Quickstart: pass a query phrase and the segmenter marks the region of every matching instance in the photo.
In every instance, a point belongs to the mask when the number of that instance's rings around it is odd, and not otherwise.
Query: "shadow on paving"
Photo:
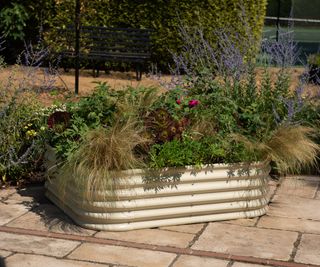
[[[40,218],[40,222],[48,231],[59,232],[71,233],[75,234],[77,233],[81,233],[85,230],[78,226],[61,210],[54,205],[50,200],[46,198],[45,194],[45,190],[44,186],[31,186],[17,190],[17,194],[21,197],[22,201],[18,203],[28,207],[30,211],[26,216],[32,218],[36,217]],[[25,227],[28,228],[35,228],[35,230],[46,230],[44,229],[36,229],[36,225],[31,225],[31,227]],[[24,218],[27,220],[32,221],[28,218]],[[34,222],[37,223],[37,221]]]
[[[0,256],[0,267],[5,267],[6,266],[4,258]]]

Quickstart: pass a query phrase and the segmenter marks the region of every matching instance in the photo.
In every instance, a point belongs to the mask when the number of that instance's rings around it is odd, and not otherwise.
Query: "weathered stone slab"
[[[3,188],[5,189],[0,189],[0,200],[6,199],[9,196],[16,192],[16,189],[14,188]]]
[[[27,212],[28,212],[29,208],[21,204],[15,204],[7,205],[9,204],[0,203],[0,225],[2,225],[6,224],[16,218],[22,215]]]
[[[186,225],[170,226],[163,227],[160,227],[160,229],[168,230],[172,231],[188,233],[195,234],[197,233],[203,228],[204,224],[190,224]]]
[[[258,219],[259,218],[249,218],[247,219],[241,219],[231,220],[223,221],[223,223],[238,225],[245,226],[254,226],[256,223]]]
[[[118,246],[102,245],[93,244],[85,243],[79,247],[68,256],[68,258],[80,260],[86,260],[90,261],[103,263],[134,266],[139,267],[148,267],[152,266],[163,267],[167,267],[173,260],[177,256],[174,254],[156,251],[152,251],[141,249],[131,248]]]
[[[191,241],[193,240],[194,236],[193,234],[168,231],[157,229],[142,229],[144,230],[139,230],[124,232],[109,232],[103,231],[99,232],[95,235],[96,237],[112,239],[119,240],[134,242],[147,244],[168,246],[175,247],[179,247],[183,248],[188,246]]]
[[[19,252],[26,253],[31,253],[47,255],[51,256],[62,257],[71,252],[74,248],[80,244],[80,242],[72,241],[41,237],[26,235],[15,234],[7,233],[2,232],[0,240],[0,249],[2,249]]]
[[[4,258],[12,254],[13,252],[8,251],[4,250],[0,250],[0,256]]]
[[[319,188],[316,194],[315,199],[320,199],[320,190]]]
[[[244,263],[236,262],[231,266],[234,267],[267,267],[267,265],[252,264]]]
[[[301,219],[291,218],[279,217],[267,216],[263,216],[260,220],[257,226],[263,228],[277,229],[284,230],[294,231],[308,233],[320,234],[320,221],[305,220]]]
[[[270,204],[268,214],[270,216],[275,216],[291,218],[295,218],[315,220],[320,220],[320,210],[319,208],[320,204],[320,200],[304,198],[294,196],[286,195],[276,195],[272,203]]]
[[[192,256],[183,255],[178,258],[178,259],[174,264],[172,267],[193,267],[197,266],[206,267],[227,267],[228,261],[204,257]]]
[[[288,195],[300,197],[310,198],[314,198],[315,195],[317,190],[320,179],[316,180],[305,179],[292,177],[283,180],[280,187],[277,192],[277,194],[282,195]]]
[[[235,225],[218,223],[210,223],[198,240],[192,247],[194,249],[225,253],[244,256],[250,256],[269,259],[288,260],[292,251],[294,243],[298,237],[298,233],[277,230],[261,229],[253,227],[247,227]]]
[[[102,267],[102,265],[98,264],[80,261],[68,260],[56,259],[56,258],[38,255],[18,254],[16,254],[6,259],[6,266],[9,267],[45,267],[98,267]],[[107,267],[110,265],[104,265],[103,266]]]
[[[294,260],[297,262],[301,263],[310,264],[320,265],[320,237],[319,235],[307,234],[303,234],[302,237],[300,244],[298,248],[296,256]]]
[[[78,226],[73,223],[71,219],[55,206],[51,204],[43,204],[22,216],[10,222],[7,226],[28,229],[45,231],[49,231],[61,233],[65,233],[79,235],[93,235],[96,231],[85,229]]]
[[[34,204],[34,205],[45,200],[45,188],[42,186],[33,186],[35,187],[31,187],[23,188],[18,190],[13,194],[9,196],[5,202],[11,204],[21,204],[30,205]]]

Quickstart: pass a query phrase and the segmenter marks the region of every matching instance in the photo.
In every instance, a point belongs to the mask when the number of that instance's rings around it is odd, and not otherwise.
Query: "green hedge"
[[[186,25],[203,29],[207,38],[214,44],[215,38],[212,32],[216,29],[225,28],[229,29],[231,28],[240,35],[245,37],[246,30],[240,18],[244,14],[245,20],[247,24],[253,31],[253,35],[257,42],[260,40],[266,8],[267,0],[206,0],[202,1],[186,0],[147,0],[143,1],[121,0],[94,0],[86,1],[82,0],[82,9],[81,22],[83,25],[123,27],[151,28],[155,30],[153,37],[153,59],[159,66],[166,67],[172,57],[169,51],[177,52],[182,45],[179,35],[179,25]],[[74,0],[68,0],[60,1],[56,0],[56,15],[50,21],[51,31],[47,33],[46,40],[56,47],[60,44],[56,41],[59,35],[57,31],[73,23],[74,15]]]

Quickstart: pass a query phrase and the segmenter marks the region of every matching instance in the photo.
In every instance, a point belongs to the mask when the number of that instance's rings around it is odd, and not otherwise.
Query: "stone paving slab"
[[[257,227],[275,229],[285,230],[292,231],[307,233],[320,234],[320,221],[316,221],[300,219],[292,218],[279,217],[267,216],[262,216],[257,225]]]
[[[222,223],[237,225],[244,226],[253,226],[257,223],[258,219],[259,218],[249,218],[247,219],[240,219],[230,220],[222,221]]]
[[[7,226],[28,229],[53,232],[64,233],[79,235],[94,235],[97,231],[82,228],[74,224],[70,218],[66,215],[57,207],[51,204],[43,204],[38,207],[16,219],[7,224]]]
[[[4,200],[5,199],[12,194],[16,192],[16,189],[14,188],[6,188],[4,189],[0,189],[0,200]]]
[[[229,261],[222,260],[204,257],[191,256],[185,255],[183,255],[178,258],[178,260],[171,266],[174,267],[227,267]]]
[[[320,181],[318,178],[317,180],[296,178],[288,178],[283,180],[280,187],[277,192],[277,194],[286,195],[290,195],[300,197],[310,198],[314,198],[318,188],[319,182]]]
[[[85,260],[97,262],[101,263],[127,265],[138,267],[168,267],[169,265],[174,259],[177,256],[174,254],[163,252],[132,248],[118,246],[102,245],[93,244],[85,243],[79,247],[68,256],[69,259]]]
[[[320,199],[320,190],[319,188],[316,194],[315,199]]]
[[[24,205],[20,204],[8,204],[0,203],[0,225],[4,225],[8,223],[14,219],[28,212],[29,210],[29,208]]]
[[[252,227],[247,227],[235,225],[218,223],[210,223],[203,233],[191,248],[216,252],[227,253],[235,255],[281,260],[289,260],[293,247],[294,242],[297,240],[298,234],[296,233],[277,230],[263,229]]]
[[[303,234],[301,240],[296,256],[294,260],[297,262],[308,264],[315,264],[320,265],[320,237],[319,235],[307,234]]]
[[[81,261],[67,260],[58,259],[51,257],[43,256],[39,255],[17,254],[5,259],[6,267],[103,267],[103,266],[107,267],[111,265],[103,265],[94,263],[90,263]]]
[[[68,254],[80,244],[80,242],[65,240],[50,238],[41,237],[35,236],[29,236],[16,234],[6,233],[2,232],[0,236],[0,249],[10,250],[10,251],[26,253],[30,253],[47,255],[51,256],[62,257]]]
[[[298,264],[320,264],[320,208],[319,177],[299,177],[285,179],[274,195],[274,191],[269,194],[274,196],[267,215],[260,218],[234,220],[204,224],[196,224],[123,232],[96,232],[78,227],[57,208],[44,198],[42,187],[35,187],[21,191],[17,189],[0,190],[0,224],[2,228],[0,234],[0,256],[8,261],[7,267],[23,266],[65,266],[70,267],[77,266],[94,267],[99,266],[116,267],[150,267],[187,267],[191,266],[202,267],[261,267],[272,262],[273,266],[293,266],[295,262],[280,262],[289,260],[292,255]],[[190,252],[189,246],[196,236],[206,225],[205,230],[191,248],[192,256],[184,255]],[[298,241],[298,232],[304,233],[300,241]],[[271,183],[270,188],[275,191],[277,186]],[[295,256],[294,244],[298,246]],[[228,262],[231,258],[236,262]],[[74,227],[80,230],[73,231]],[[249,263],[241,263],[236,261],[241,261]],[[51,238],[47,237],[47,231]],[[65,232],[70,236],[64,236]],[[225,260],[215,259],[224,258]]]
[[[13,202],[15,201],[19,203],[20,202],[38,202],[45,199],[45,190],[44,186],[30,186],[30,187],[18,189],[16,192],[8,197],[8,200],[10,200]]]
[[[0,256],[4,258],[12,254],[13,252],[8,251],[4,250],[1,250],[0,248]]]
[[[267,265],[254,264],[244,263],[236,262],[231,266],[234,267],[267,267]]]
[[[320,200],[303,198],[294,196],[286,195],[276,195],[272,203],[270,204],[268,214],[270,216],[274,216],[292,218],[296,218],[314,220],[320,221]]]
[[[172,231],[188,233],[195,234],[199,232],[203,228],[204,224],[190,224],[186,225],[171,226],[163,227],[158,228],[160,229],[168,230]]]
[[[187,247],[194,238],[193,234],[169,231],[157,229],[142,229],[144,230],[139,230],[124,232],[109,232],[103,231],[96,233],[95,237],[112,239],[133,242],[148,244],[183,248]]]

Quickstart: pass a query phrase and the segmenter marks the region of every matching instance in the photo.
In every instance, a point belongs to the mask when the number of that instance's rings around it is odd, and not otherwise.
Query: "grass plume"
[[[143,161],[135,152],[135,148],[148,142],[148,140],[141,134],[143,130],[134,120],[129,118],[125,121],[118,120],[111,128],[99,128],[88,131],[76,151],[67,161],[64,166],[58,182],[61,191],[65,196],[67,188],[72,187],[76,187],[77,191],[83,192],[84,199],[90,201],[99,191],[106,192],[106,197],[112,196],[117,187],[118,183],[123,177],[122,170],[132,169],[144,166]]]
[[[244,144],[248,150],[258,156],[258,160],[263,160],[268,162],[272,161],[276,163],[277,168],[280,173],[288,173],[286,172],[296,173],[307,167],[314,167],[317,163],[317,156],[320,151],[320,146],[314,141],[314,137],[316,134],[316,130],[310,127],[289,125],[291,126],[282,126],[274,131],[269,139],[263,142],[258,142],[252,141],[241,135],[233,135],[233,139],[240,142],[244,143]]]

